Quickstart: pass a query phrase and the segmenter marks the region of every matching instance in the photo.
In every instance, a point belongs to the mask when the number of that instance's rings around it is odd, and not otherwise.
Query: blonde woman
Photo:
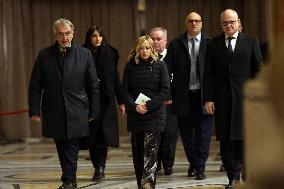
[[[150,189],[155,188],[156,180],[156,174],[158,149],[160,144],[161,134],[164,130],[166,118],[166,114],[164,102],[168,100],[169,102],[170,82],[166,66],[163,61],[158,60],[158,55],[155,49],[153,40],[148,36],[143,36],[138,38],[136,48],[129,54],[129,61],[125,68],[123,80],[123,89],[126,95],[127,127],[128,131],[132,133],[131,138],[133,160],[136,177],[138,188],[145,188]],[[145,97],[140,98],[141,95]]]

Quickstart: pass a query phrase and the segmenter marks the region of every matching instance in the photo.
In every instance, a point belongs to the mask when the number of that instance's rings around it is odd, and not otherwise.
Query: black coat
[[[123,80],[123,88],[125,93],[127,97],[126,101],[127,115],[127,125],[128,131],[133,132],[141,132],[164,131],[165,124],[166,118],[166,113],[165,106],[163,103],[166,99],[170,90],[170,81],[168,75],[167,69],[165,63],[159,60],[155,62],[151,63],[148,61],[141,60],[138,65],[133,61],[128,62],[125,68]],[[142,93],[152,99],[146,103],[147,109],[149,110],[147,113],[143,114],[136,112],[136,106],[135,101],[140,93]]]
[[[118,104],[123,104],[123,93],[118,71],[117,69],[118,59],[119,58],[117,50],[104,42],[97,50],[96,54],[93,54],[95,63],[97,70],[97,74],[100,81],[100,86],[99,84],[100,91],[101,103],[100,101],[101,110],[99,118],[96,122],[97,122],[96,127],[101,127],[103,132],[106,145],[114,147],[119,147],[119,128],[118,117],[117,112],[116,99]]]
[[[99,92],[96,72],[92,56],[90,51],[82,47],[72,44],[63,57],[56,44],[39,51],[31,76],[29,88],[29,110],[30,116],[40,116],[42,113],[42,132],[44,137],[59,139],[68,139],[86,136],[89,134],[89,130],[88,119],[97,117],[99,112]]]
[[[188,115],[190,111],[189,110],[189,88],[190,76],[191,62],[188,45],[187,33],[184,34],[177,38],[173,40],[169,43],[167,54],[165,60],[170,76],[173,75],[172,82],[172,91],[173,107],[173,111],[180,115]],[[198,63],[197,69],[199,77],[201,92],[203,94],[202,88],[203,84],[202,80],[204,71],[205,59],[206,50],[206,46],[208,39],[205,35],[201,34],[201,41],[199,51],[199,55],[197,61],[197,65]],[[206,114],[205,108],[202,113]],[[204,102],[202,98],[202,103]]]
[[[262,59],[260,49],[257,41],[242,33],[239,33],[234,52],[232,56],[229,55],[225,42],[225,36],[223,34],[211,40],[208,45],[206,60],[204,83],[204,97],[206,101],[213,101],[215,105],[215,123],[217,139],[223,140],[229,134],[225,132],[230,130],[229,138],[235,140],[243,140],[243,87],[246,80],[254,76],[259,70],[262,63]],[[230,118],[225,119],[225,115],[229,112],[225,109],[230,106],[231,110]],[[226,120],[230,120],[230,124],[225,124]],[[231,102],[231,105],[226,103]]]

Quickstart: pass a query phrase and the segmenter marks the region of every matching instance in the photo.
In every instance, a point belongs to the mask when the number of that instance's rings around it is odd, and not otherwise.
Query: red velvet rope
[[[24,109],[26,110],[21,110],[10,112],[0,112],[0,116],[13,115],[18,114],[25,113],[29,111],[28,109]]]

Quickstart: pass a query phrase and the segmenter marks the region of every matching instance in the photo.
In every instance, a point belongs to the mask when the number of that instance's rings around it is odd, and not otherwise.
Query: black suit
[[[172,109],[172,105],[170,104],[171,105],[166,105],[166,124],[164,132],[161,133],[161,140],[158,155],[158,167],[162,168],[161,167],[162,164],[164,169],[164,170],[168,169],[172,169],[175,159],[176,146],[178,135],[178,131],[177,116],[173,113]],[[164,61],[163,55],[159,55],[160,59]],[[166,171],[165,174],[171,174],[170,172],[166,173]]]
[[[206,64],[204,76],[204,95],[205,101],[212,101],[215,105],[215,121],[217,138],[221,141],[220,146],[222,160],[230,180],[235,179],[239,179],[240,175],[240,168],[239,166],[242,161],[243,151],[243,146],[242,142],[243,138],[243,87],[246,80],[254,76],[259,71],[262,59],[259,47],[256,41],[250,37],[242,33],[239,33],[236,43],[235,49],[232,55],[229,54],[225,42],[225,35],[223,34],[211,40],[208,45],[206,60]]]
[[[173,107],[178,117],[178,126],[186,155],[190,164],[191,169],[195,169],[197,171],[204,172],[205,168],[205,164],[208,157],[213,119],[213,117],[205,112],[203,105],[202,92],[203,94],[202,85],[203,85],[202,81],[204,65],[204,60],[206,52],[206,44],[208,40],[202,33],[199,51],[199,55],[197,58],[197,73],[200,82],[201,90],[193,91],[189,90],[191,63],[188,44],[187,33],[184,34],[170,42],[167,54],[165,61],[168,67],[169,75],[173,74],[172,83],[172,89]]]

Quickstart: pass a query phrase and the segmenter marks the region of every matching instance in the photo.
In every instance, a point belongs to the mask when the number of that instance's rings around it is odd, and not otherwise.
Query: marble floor
[[[46,139],[26,139],[25,141],[14,143],[10,143],[0,142],[0,189],[57,189],[61,184],[60,178],[61,171],[54,143],[50,140]],[[80,151],[77,176],[78,188],[85,189],[136,189],[135,175],[132,162],[131,149],[129,137],[121,137],[121,148],[110,148],[109,154],[105,171],[106,177],[102,182],[92,182],[91,179],[93,172],[92,164],[88,159],[88,151],[84,150]],[[174,174],[165,177],[162,173],[158,173],[156,189],[163,189],[221,189],[228,182],[224,172],[219,171],[221,162],[218,153],[219,146],[215,139],[212,139],[210,150],[210,156],[207,163],[206,171],[207,179],[200,181],[187,177],[188,164],[184,154],[182,145],[179,139],[177,146],[176,159],[174,169]]]

